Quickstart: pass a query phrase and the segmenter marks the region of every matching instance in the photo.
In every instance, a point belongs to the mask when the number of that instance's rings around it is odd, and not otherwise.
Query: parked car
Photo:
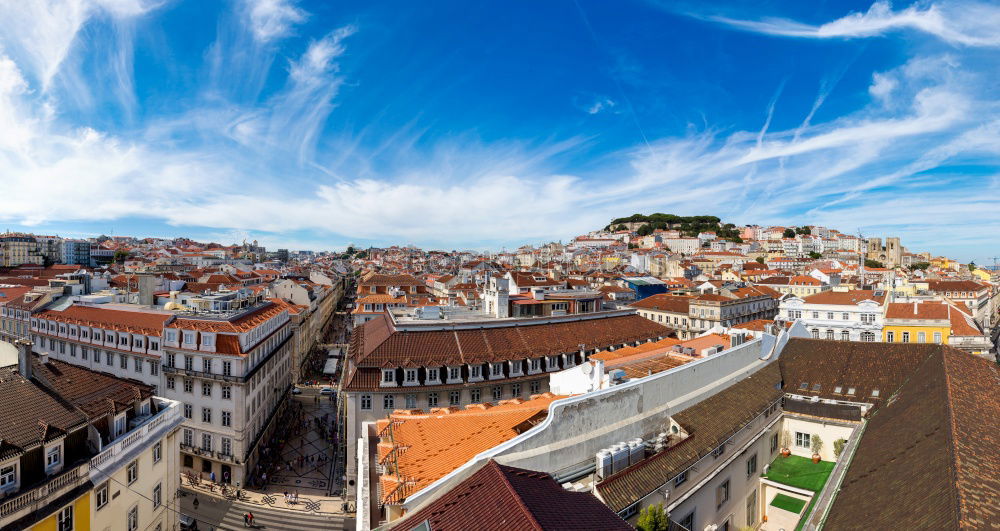
[[[302,393],[301,389],[297,387],[293,387],[291,391],[291,394],[295,395],[299,395]]]
[[[320,391],[321,396],[322,395],[330,395],[334,394],[334,392],[333,388],[329,387],[322,387]]]

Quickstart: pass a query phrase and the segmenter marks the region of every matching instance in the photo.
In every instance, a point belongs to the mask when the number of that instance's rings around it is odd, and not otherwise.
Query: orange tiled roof
[[[94,307],[73,305],[61,311],[43,310],[34,316],[38,318],[73,324],[141,334],[149,336],[160,336],[164,327],[172,318],[172,314],[119,310]]]
[[[419,410],[398,410],[376,424],[379,431],[387,439],[390,430],[392,444],[379,442],[379,461],[386,466],[386,472],[380,477],[383,503],[399,503],[407,497],[454,470],[479,453],[513,438],[545,417],[551,402],[565,397],[546,393],[524,401],[519,399],[503,401],[498,405],[474,404],[462,411],[455,408],[437,408],[426,414]]]

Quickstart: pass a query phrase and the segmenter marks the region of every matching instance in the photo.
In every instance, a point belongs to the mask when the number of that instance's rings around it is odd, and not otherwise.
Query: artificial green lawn
[[[795,514],[799,514],[806,503],[806,500],[795,498],[780,493],[775,496],[770,505],[791,512]]]
[[[827,480],[834,466],[834,462],[821,461],[815,464],[809,459],[797,456],[782,457],[779,455],[770,465],[768,472],[764,477],[773,481],[794,487],[810,490],[816,492],[820,491]]]

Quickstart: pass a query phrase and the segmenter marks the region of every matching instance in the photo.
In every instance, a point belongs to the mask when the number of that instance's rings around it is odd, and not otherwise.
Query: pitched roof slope
[[[1000,454],[996,451],[1000,437],[1000,397],[994,392],[1000,385],[996,365],[946,346],[934,346],[935,352],[922,361],[895,395],[870,419],[826,521],[826,526],[832,529],[987,529],[1000,527],[1000,507],[995,503],[1000,495]]]
[[[87,417],[71,404],[54,393],[45,390],[35,383],[27,380],[19,374],[17,365],[0,369],[0,459],[6,459],[68,432],[73,428],[87,423]]]
[[[426,521],[431,531],[460,531],[475,529],[484,531],[531,530],[555,530],[608,531],[633,529],[625,521],[589,493],[566,491],[548,474],[502,465],[490,460],[479,470],[433,502],[391,527],[410,531]]]
[[[601,497],[613,511],[620,511],[661,486],[704,456],[712,452],[735,431],[760,414],[783,395],[779,387],[781,376],[778,364],[771,363],[750,376],[673,416],[674,420],[690,435],[673,446],[617,473],[597,484],[596,488]]]
[[[399,410],[377,423],[380,436],[389,438],[393,443],[379,442],[379,462],[387,468],[381,479],[383,503],[397,503],[459,467],[477,454],[512,438],[536,421],[546,417],[550,403],[562,397],[546,393],[525,401],[518,399],[500,402],[496,407],[486,404],[470,405],[465,411],[446,408],[435,409],[428,413]]]

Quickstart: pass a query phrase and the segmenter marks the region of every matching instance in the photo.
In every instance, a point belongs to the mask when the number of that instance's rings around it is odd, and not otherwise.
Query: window
[[[202,443],[201,448],[206,451],[212,451],[212,435],[205,432],[202,436]]]
[[[717,489],[717,509],[721,508],[724,503],[730,499],[730,480],[727,478]]]
[[[142,372],[142,367],[143,361],[142,359],[138,357],[134,357],[133,361],[134,363],[134,368],[135,372],[141,374]]]
[[[770,436],[770,452],[773,453],[778,450],[779,440],[779,434],[776,432]]]
[[[895,338],[894,336],[894,332],[890,331],[886,331],[886,342],[893,343]]]
[[[812,338],[817,339],[819,339],[820,335],[820,333],[819,329],[814,329],[811,331],[812,337]]]
[[[102,508],[108,503],[109,495],[109,484],[110,483],[106,482],[96,488],[95,493],[95,501],[96,509],[100,510]]]
[[[693,510],[692,512],[678,522],[680,526],[684,529],[695,530],[694,523],[695,514]]]
[[[835,394],[840,394],[842,390],[842,386],[835,386],[834,391]]]
[[[60,511],[57,516],[57,527],[58,531],[73,531],[73,505],[69,505]]]
[[[161,504],[161,490],[162,492],[161,484],[158,483],[153,489],[152,500],[153,505],[153,509],[158,508]]]
[[[372,396],[369,394],[362,394],[360,397],[360,409],[365,410],[372,410]]]
[[[880,390],[878,389],[873,389],[871,392],[871,396],[876,398],[879,397],[880,393]]]
[[[405,397],[405,409],[416,409],[416,394],[406,394]]]
[[[757,467],[757,454],[753,454],[746,462],[746,474],[748,478],[752,476],[756,473]]]
[[[222,398],[225,399],[231,399],[231,386],[229,385],[222,385],[221,388],[222,394]]]
[[[210,397],[212,393],[212,383],[207,382],[203,382],[201,387],[202,389],[202,395]]]
[[[382,379],[383,383],[393,383],[395,380],[395,371],[392,369],[383,369],[382,373],[383,375]]]
[[[211,423],[212,415],[212,410],[209,408],[202,408],[201,412],[202,414],[202,422],[207,423]]]
[[[174,367],[176,366],[175,361],[175,354],[167,354],[167,359],[166,366],[169,367]]]
[[[108,351],[107,353],[106,351],[106,363],[109,367],[114,365],[113,364],[113,357],[114,357],[112,352]]]
[[[432,381],[437,381],[439,378],[439,370],[436,368],[430,368],[432,369],[427,369],[427,380]]]
[[[449,406],[456,406],[460,404],[460,391],[451,391],[449,394]]]
[[[480,403],[481,401],[481,390],[479,389],[471,389],[470,392],[470,401],[473,403]]]
[[[137,477],[137,472],[138,462],[137,460],[130,463],[127,468],[127,483],[131,484],[136,481]]]
[[[712,451],[712,456],[713,458],[717,458],[721,456],[724,452],[725,448],[725,442],[717,447]]]
[[[513,398],[517,398],[521,396],[521,384],[519,383],[513,383],[515,384],[511,384],[511,394]]]
[[[394,395],[388,394],[383,395],[383,409],[388,410],[394,409]]]
[[[157,463],[161,460],[162,454],[162,443],[158,442],[153,446],[152,452],[153,464]]]
[[[193,357],[191,356],[186,356],[188,355],[184,356],[184,369],[188,371],[193,371]]]
[[[222,437],[221,442],[221,448],[220,452],[222,455],[231,456],[232,454],[232,440],[227,437]]]
[[[747,527],[754,527],[757,520],[757,491],[755,488],[746,500],[746,523]]]
[[[688,472],[685,470],[679,474],[675,477],[673,482],[675,487],[677,487],[686,482],[688,478]]]
[[[849,395],[854,395],[856,391],[857,390],[853,387],[849,387],[846,394]]]
[[[829,340],[833,340],[834,338],[834,330],[830,329],[826,330],[826,339]]]
[[[926,333],[924,332],[918,332],[917,337],[917,342],[920,343],[925,343],[926,341]]]
[[[0,489],[5,489],[15,484],[17,480],[17,468],[16,463],[0,468]]]
[[[94,349],[93,354],[93,362],[98,365],[101,361],[101,351],[96,349]]]
[[[150,368],[150,374],[154,376],[158,375],[159,364],[156,362],[151,361],[149,362]]]
[[[492,393],[493,399],[494,401],[498,401],[502,399],[502,386],[494,386],[492,389]]]
[[[230,427],[231,425],[231,416],[232,416],[231,412],[225,411],[223,411],[221,415],[221,420],[222,426],[226,427]]]
[[[536,380],[529,383],[530,394],[535,395],[533,394],[538,394],[540,391],[540,382]]]
[[[846,312],[845,312],[843,313],[842,314],[842,319],[845,320],[849,320],[850,314]]]
[[[61,446],[57,446],[49,449],[46,453],[46,468],[55,467],[61,463]]]
[[[941,332],[935,332],[934,331],[933,336],[934,343],[940,344],[942,341],[942,336]]]
[[[226,376],[231,376],[232,374],[232,362],[228,361],[223,361],[222,365],[223,371],[223,375]]]
[[[902,332],[902,342],[905,343],[909,343],[910,341],[910,336],[909,332]]]
[[[834,312],[828,312],[827,314],[827,318],[828,320],[832,320],[836,317],[834,317]]]
[[[127,370],[128,362],[128,358],[124,354],[120,354],[122,355],[119,355],[120,368],[124,370]]]
[[[183,444],[187,446],[193,446],[193,430],[185,428],[183,431]]]
[[[428,399],[428,406],[431,407],[437,407],[438,405],[438,394],[433,392],[432,393],[428,393],[427,397]]]
[[[409,383],[415,383],[417,380],[417,373],[416,369],[407,369],[404,371],[405,377],[405,381]]]
[[[795,446],[802,448],[809,448],[810,444],[810,434],[801,432],[795,432]]]
[[[500,363],[495,363],[491,365],[491,375],[494,376],[503,376],[503,365]]]
[[[134,506],[130,508],[127,514],[127,531],[137,531],[138,527],[138,506]]]
[[[874,342],[875,340],[875,336],[874,332],[867,331],[862,333],[860,337],[863,342]]]
[[[481,376],[481,366],[479,365],[473,365],[471,366],[470,367],[470,378],[480,378]]]
[[[819,312],[814,311],[813,313],[812,311],[812,318],[814,319],[818,319],[819,317]]]
[[[88,360],[89,352],[88,354],[88,350],[85,346],[80,348],[81,355],[81,359],[84,360]]]
[[[536,371],[540,370],[540,359],[536,358],[530,360],[530,370],[532,371]]]
[[[184,392],[188,393],[192,393],[193,391],[193,380],[189,379],[185,379],[184,382]]]
[[[193,414],[193,408],[191,404],[184,404],[184,409],[183,413],[185,418],[190,419],[192,418]]]

